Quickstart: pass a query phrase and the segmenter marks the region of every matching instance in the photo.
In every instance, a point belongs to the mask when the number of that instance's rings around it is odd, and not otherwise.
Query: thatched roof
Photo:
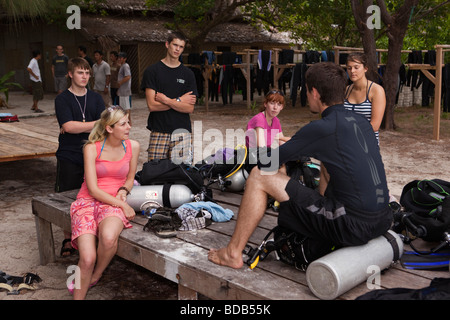
[[[170,30],[165,26],[171,19],[163,17],[137,17],[129,16],[123,17],[83,15],[81,21],[81,27],[87,39],[92,40],[97,40],[106,44],[111,41],[116,43],[125,42],[164,42]],[[271,33],[263,30],[259,30],[255,27],[246,23],[226,23],[212,29],[206,38],[206,42],[227,43],[246,43],[250,44],[261,43],[277,43],[288,44],[290,40],[286,33]]]
[[[105,16],[90,16],[84,15],[81,20],[81,28],[85,35],[90,40],[94,40],[100,37],[106,37],[116,42],[132,41],[153,42],[163,42],[166,40],[169,30],[164,26],[165,22],[154,19],[148,18],[119,17]]]

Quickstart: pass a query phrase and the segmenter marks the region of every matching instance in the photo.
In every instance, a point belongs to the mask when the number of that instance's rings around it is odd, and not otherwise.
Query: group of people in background
[[[56,117],[60,126],[59,145],[56,155],[57,159],[56,192],[79,189],[79,193],[70,210],[73,231],[65,233],[60,255],[70,255],[78,248],[79,258],[80,281],[68,287],[75,299],[85,299],[88,289],[97,284],[116,251],[120,233],[125,228],[130,228],[135,212],[125,201],[133,186],[140,149],[139,142],[130,139],[131,75],[125,53],[110,52],[110,65],[105,62],[101,51],[95,51],[93,63],[80,46],[80,57],[65,60],[62,46],[58,46],[52,69],[58,94],[55,100]],[[338,194],[344,204],[351,203],[347,217],[335,220],[338,226],[349,223],[358,229],[360,243],[386,230],[387,187],[376,138],[374,132],[378,131],[384,111],[384,93],[379,85],[366,79],[367,68],[364,55],[359,55],[348,59],[348,76],[352,82],[344,93],[344,70],[331,63],[321,65],[309,72],[308,95],[312,111],[322,113],[321,125],[309,125],[307,129],[296,133],[292,138],[284,136],[278,115],[286,105],[284,94],[278,90],[269,91],[259,113],[249,121],[247,129],[255,132],[254,140],[247,142],[253,146],[275,148],[280,146],[284,160],[294,158],[300,153],[310,151],[324,158],[324,162],[335,159],[341,150],[333,143],[332,132],[342,138],[350,131],[349,109],[358,112],[361,106],[369,122],[358,116],[355,122],[364,129],[363,137],[350,137],[348,143],[357,147],[346,151],[351,164],[361,169],[358,174],[369,175],[370,171],[357,159],[363,151],[373,156],[380,174],[380,185],[365,185],[367,179],[354,179],[361,182],[361,186],[345,186],[351,189],[364,190],[359,196],[367,201],[359,208],[360,203],[353,199],[348,203],[345,195]],[[187,41],[180,33],[171,33],[166,42],[166,56],[145,70],[140,88],[144,91],[149,112],[147,128],[150,132],[147,160],[176,159],[189,164],[192,160],[191,117],[198,95],[194,74],[179,61]],[[252,171],[239,213],[238,226],[229,246],[220,250],[212,249],[208,257],[214,263],[239,268],[242,264],[241,248],[253,231],[264,211],[262,204],[250,210],[255,194],[262,199],[267,195],[278,196],[281,201],[292,201],[292,210],[286,213],[287,219],[298,224],[297,216],[306,214],[306,204],[295,197],[302,193],[312,193],[312,189],[307,191],[280,175],[263,177],[259,166]],[[356,172],[336,172],[335,167],[329,173],[323,166],[321,179],[325,185],[348,181],[345,174],[352,175]],[[317,228],[310,226],[299,228],[310,234],[322,236],[321,230],[331,221],[322,221],[323,215],[307,212],[308,219],[317,221]],[[373,233],[366,233],[358,224],[366,225],[370,219],[357,220],[367,212],[382,218]],[[373,198],[371,191],[377,187],[384,192],[382,200]],[[357,149],[360,138],[367,140],[370,151]],[[326,124],[327,119],[340,120],[338,128]],[[278,186],[276,180],[288,185],[286,189],[274,191]],[[324,189],[320,195],[310,196],[317,200],[326,199]],[[327,243],[338,239],[332,234],[326,239],[318,239]],[[36,80],[40,78],[33,70],[34,66],[29,64]],[[336,85],[325,76],[336,77]],[[95,81],[90,86],[91,70]],[[65,75],[62,65],[68,62]],[[321,143],[322,137],[330,143]],[[352,209],[358,212],[355,219]]]
[[[110,51],[110,64],[105,61],[103,53],[101,50],[94,51],[94,61],[87,54],[86,46],[78,46],[78,57],[87,61],[92,71],[92,79],[88,82],[87,87],[100,94],[106,108],[112,105],[121,105],[124,110],[129,114],[131,109],[131,70],[127,60],[127,56],[126,52]],[[69,88],[71,79],[69,75],[69,57],[64,53],[64,49],[62,45],[57,45],[55,50],[57,54],[53,55],[51,68],[54,81],[54,90],[58,95]],[[44,112],[38,106],[38,102],[43,99],[43,89],[41,73],[39,67],[38,61],[42,58],[42,54],[38,49],[32,52],[33,57],[27,67],[31,82],[31,86],[33,97],[33,104],[31,109],[35,112]]]

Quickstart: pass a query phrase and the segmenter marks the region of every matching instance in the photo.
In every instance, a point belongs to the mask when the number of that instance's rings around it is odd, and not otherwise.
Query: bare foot
[[[214,263],[219,265],[226,266],[237,269],[241,268],[243,265],[242,254],[235,255],[231,254],[228,253],[228,248],[222,248],[220,249],[210,249],[209,253],[208,254],[208,260],[209,260]]]

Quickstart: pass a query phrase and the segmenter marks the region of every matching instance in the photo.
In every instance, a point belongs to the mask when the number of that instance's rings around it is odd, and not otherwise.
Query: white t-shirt
[[[94,90],[104,91],[106,84],[106,76],[110,75],[111,73],[109,64],[102,60],[100,66],[96,63],[94,63],[93,68],[94,79],[95,81]]]
[[[131,77],[129,80],[121,85],[118,90],[117,93],[118,96],[129,96],[132,94],[131,89]],[[128,64],[129,63],[125,63],[120,67],[118,75],[118,82],[119,82],[124,78],[128,76],[131,76],[131,72],[130,67]]]
[[[33,73],[37,76],[38,76],[38,79],[36,79],[30,72],[30,80],[34,81],[35,82],[42,82],[40,71],[39,67],[38,62],[35,58],[32,58],[27,68],[31,69]]]

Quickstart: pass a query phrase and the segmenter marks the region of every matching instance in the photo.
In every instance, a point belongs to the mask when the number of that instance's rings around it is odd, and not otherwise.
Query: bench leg
[[[178,300],[198,300],[198,296],[197,292],[191,289],[180,284],[178,284]]]
[[[54,241],[51,223],[35,215],[35,220],[37,237],[39,252],[41,266],[55,261]]]

